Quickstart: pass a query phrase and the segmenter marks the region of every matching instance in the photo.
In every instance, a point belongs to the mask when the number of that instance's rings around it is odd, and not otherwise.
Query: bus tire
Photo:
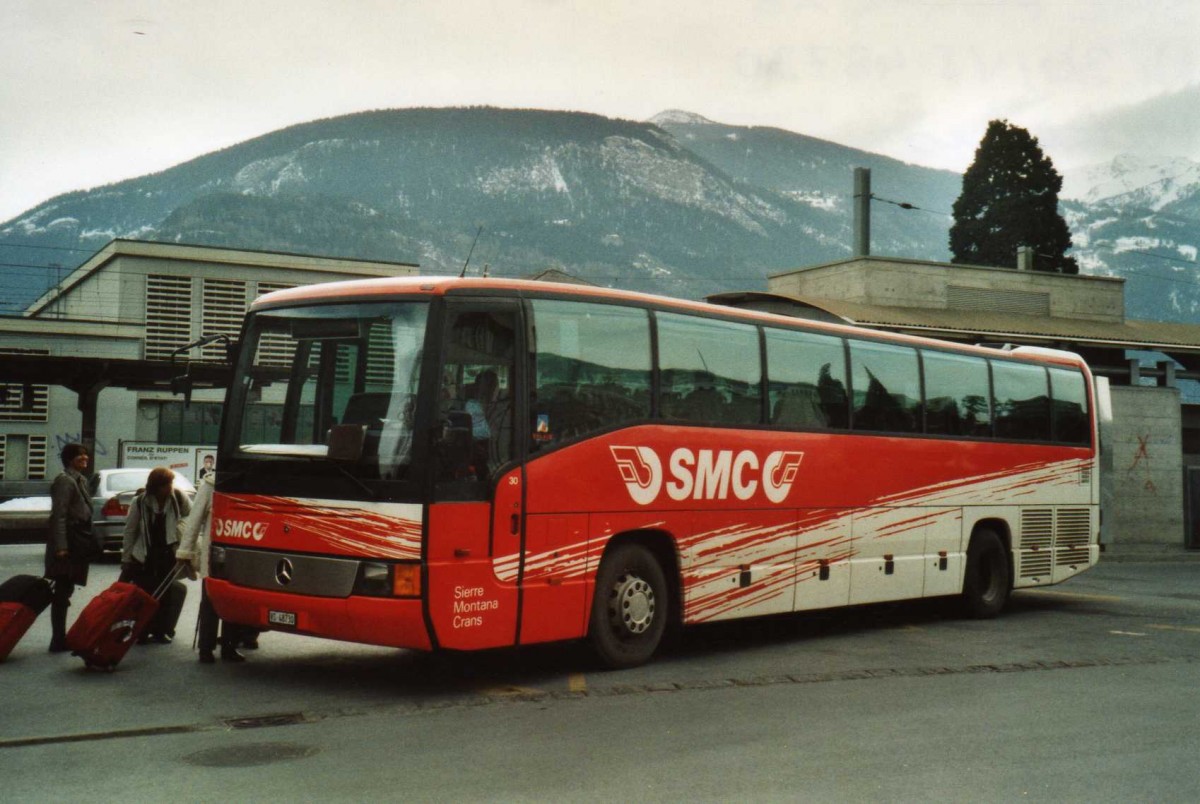
[[[620,544],[604,555],[597,577],[589,628],[589,640],[600,661],[606,666],[613,669],[633,667],[649,660],[661,642],[669,615],[668,587],[662,567],[650,551],[639,544]]]
[[[993,618],[1001,612],[1007,603],[1012,586],[1010,569],[1003,541],[992,529],[981,529],[973,535],[968,548],[962,600],[962,608],[968,617],[979,619]]]

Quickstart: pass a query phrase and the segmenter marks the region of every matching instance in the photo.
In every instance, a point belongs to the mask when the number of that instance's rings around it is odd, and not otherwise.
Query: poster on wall
[[[205,456],[212,456],[215,464],[216,448],[212,446],[194,445],[168,445],[146,442],[122,441],[120,445],[119,467],[155,468],[153,467],[164,466],[185,477],[194,484],[199,480],[199,473],[205,467]]]
[[[215,473],[216,465],[215,461],[216,457],[216,447],[212,446],[196,448],[194,451],[193,467],[194,471],[193,475],[196,486],[209,474]]]

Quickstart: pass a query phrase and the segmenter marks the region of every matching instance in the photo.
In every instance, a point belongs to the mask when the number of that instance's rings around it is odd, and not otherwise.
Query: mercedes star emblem
[[[275,580],[282,586],[287,586],[293,579],[294,568],[292,562],[288,559],[284,558],[279,561],[275,569]]]

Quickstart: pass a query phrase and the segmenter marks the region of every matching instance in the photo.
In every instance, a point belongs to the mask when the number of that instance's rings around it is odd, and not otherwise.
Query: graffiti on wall
[[[1151,494],[1157,494],[1157,489],[1151,477],[1151,457],[1149,449],[1150,435],[1137,435],[1138,446],[1132,461],[1126,470],[1127,476],[1136,482],[1140,482],[1144,491]]]
[[[54,435],[58,453],[69,443],[78,443],[82,442],[82,433],[80,431],[73,434],[68,432]],[[93,452],[97,456],[107,456],[108,452],[107,448],[101,440],[97,439],[94,442]]]

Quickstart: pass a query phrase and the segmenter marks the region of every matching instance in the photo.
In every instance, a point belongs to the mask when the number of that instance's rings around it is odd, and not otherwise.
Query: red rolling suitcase
[[[50,604],[52,593],[52,585],[47,579],[29,575],[17,575],[0,585],[0,662],[4,661],[38,616]]]
[[[158,599],[178,576],[178,569],[168,576],[153,596],[134,584],[118,581],[91,600],[85,607],[67,633],[67,647],[82,659],[87,667],[111,670],[116,667],[158,611],[159,605]]]

